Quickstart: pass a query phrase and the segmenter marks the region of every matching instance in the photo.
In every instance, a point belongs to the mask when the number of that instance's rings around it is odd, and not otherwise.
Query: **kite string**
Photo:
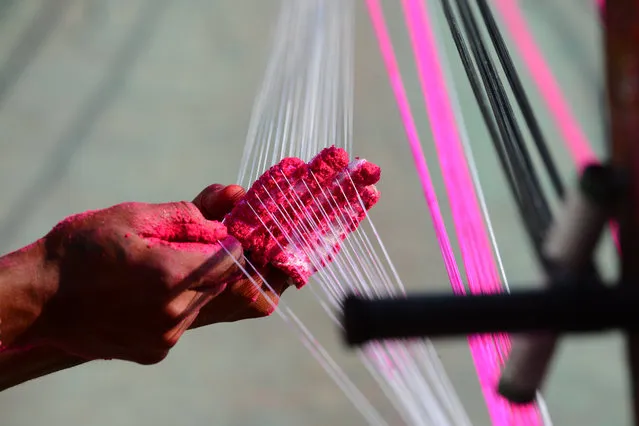
[[[459,269],[455,260],[454,253],[441,211],[418,133],[411,111],[399,68],[385,22],[382,9],[379,0],[366,0],[371,21],[378,40],[379,46],[396,100],[420,181],[435,230],[436,237],[444,259],[444,262],[454,293],[462,295],[466,292]]]
[[[431,216],[440,248],[453,290],[457,294],[462,295],[466,292],[462,281],[460,272],[455,260],[453,249],[445,227],[428,167],[406,94],[392,44],[386,26],[381,6],[378,0],[367,0],[367,5],[374,30],[377,37],[380,50],[389,75],[390,83],[396,99],[420,180]],[[485,350],[481,342],[475,339],[470,342],[472,355],[476,365],[479,375],[486,374],[485,363],[480,360],[484,358]],[[493,420],[498,416],[491,409]]]
[[[525,19],[517,6],[517,2],[510,0],[495,0],[494,4],[513,40],[537,88],[550,112],[555,124],[560,131],[564,141],[573,159],[580,169],[593,162],[598,162],[596,154],[592,151],[591,145],[573,114],[559,86],[535,41]]]
[[[505,291],[510,292],[509,286],[502,262],[500,250],[497,244],[496,238],[485,197],[483,191],[478,169],[466,126],[463,113],[461,109],[459,95],[456,88],[455,80],[452,73],[450,60],[445,49],[441,49],[439,62],[446,80],[449,84],[447,88],[448,95],[454,111],[454,116],[457,120],[457,127],[466,157],[466,161],[471,173],[483,215],[484,220],[490,237],[496,260],[500,270],[503,281]],[[552,426],[552,422],[546,404],[542,395],[537,393],[536,403],[538,411],[541,417],[541,422],[547,426]],[[530,424],[530,418],[526,419],[526,416],[531,417],[527,411],[519,412],[519,424]],[[432,12],[445,14],[443,7],[446,2],[434,2],[436,5],[443,6]],[[438,24],[438,20],[434,20],[432,24],[441,38],[441,29]],[[506,349],[510,349],[509,341],[502,341],[503,345]],[[502,354],[501,363],[505,362],[505,358],[506,354]],[[535,414],[532,420],[538,424],[538,419]],[[497,345],[496,350],[501,350]]]
[[[472,291],[500,291],[497,270],[491,255],[483,223],[463,154],[460,149],[454,118],[445,91],[441,93],[436,90],[445,87],[441,71],[438,79],[436,54],[431,54],[428,68],[435,71],[431,74],[425,73],[424,58],[428,61],[429,55],[416,55],[427,106],[449,194],[453,193],[461,196],[451,200],[453,214]],[[493,423],[502,425],[523,424],[543,424],[535,408],[524,410],[513,410],[494,394],[501,361],[498,345],[507,346],[507,338],[495,340],[484,337],[475,337],[469,341]],[[436,219],[439,208],[433,208],[432,188],[424,157],[407,101],[391,42],[384,24],[380,4],[375,0],[368,0],[367,4],[401,114],[432,216]],[[435,52],[432,35],[429,30],[426,9],[404,1],[403,5],[410,31],[414,50],[425,50],[425,53]],[[448,270],[457,270],[450,246],[442,250]],[[451,275],[453,289],[459,292],[460,283]],[[421,29],[415,18],[422,16]],[[475,232],[484,229],[483,237]]]
[[[419,1],[403,0],[403,7],[416,61],[426,109],[429,116],[435,143],[450,204],[454,223],[471,293],[498,292],[503,291],[487,234],[458,132],[453,109],[446,89],[447,85],[440,64],[437,46],[430,23],[429,14],[424,3]],[[539,414],[534,406],[515,408],[496,394],[496,387],[502,364],[501,354],[507,352],[510,340],[504,335],[474,336],[468,340],[490,416],[494,425],[543,424]]]
[[[395,346],[385,343],[370,346],[371,351],[364,351],[364,364],[378,381],[398,410],[411,425],[470,425],[459,402],[454,398],[437,362],[436,355],[425,346],[417,358],[411,354],[410,348],[420,349],[424,342],[411,342]],[[322,237],[317,239],[327,228],[319,225],[325,221],[334,222],[338,229],[328,226],[327,241],[335,241],[337,236],[343,234],[356,215],[351,205],[342,206],[331,194],[327,194],[320,188],[321,194],[316,194],[306,187],[303,198],[311,198],[304,203],[295,190],[296,186],[289,182],[286,189],[276,185],[279,191],[290,193],[291,197],[285,196],[287,206],[276,206],[275,211],[266,213],[287,240],[286,245],[302,251],[319,271],[322,266],[322,253],[326,252]],[[340,300],[346,295],[345,287],[362,291],[372,297],[371,289],[377,295],[376,287],[386,287],[393,293],[389,275],[379,268],[381,263],[370,247],[363,247],[369,239],[359,229],[347,239],[340,253],[331,266],[319,272],[319,283],[333,303]],[[337,196],[346,196],[339,183]],[[375,260],[374,264],[366,260],[366,254]],[[261,200],[261,210],[269,211]],[[370,360],[377,369],[372,372]],[[333,273],[334,266],[341,277]],[[357,277],[350,277],[354,271]],[[363,259],[358,253],[364,254]]]
[[[353,3],[336,0],[318,0],[302,3],[286,0],[283,4],[271,59],[262,87],[252,118],[242,163],[241,179],[253,178],[286,154],[303,157],[306,161],[320,149],[332,144],[350,147],[352,139],[352,105]],[[470,421],[453,390],[434,351],[428,342],[417,341],[398,344],[376,344],[360,354],[364,365],[371,373],[406,422],[413,425],[469,425]],[[320,271],[315,276],[326,297],[317,299],[332,320],[336,319],[330,307],[337,310],[348,291],[358,290],[367,294],[400,294],[403,286],[369,218],[367,222],[374,231],[378,246],[388,264],[383,266],[365,231],[357,230],[344,242],[341,253],[328,268],[323,268],[323,260],[314,252],[323,253],[325,248],[305,236],[314,235],[314,226],[330,217],[333,207],[327,213],[320,208],[316,217],[300,210],[304,203],[296,198],[287,207],[304,218],[299,228],[291,226],[289,215],[279,211],[281,216],[271,217],[277,228],[283,227],[293,232],[286,235],[287,245],[305,252],[314,268]],[[379,423],[378,413],[371,413],[367,399],[328,358],[319,357],[324,368],[371,423]],[[308,344],[315,342],[301,322],[294,318],[289,324],[300,333],[300,338],[316,357],[324,351]],[[283,304],[277,311],[290,319],[294,314]],[[341,221],[341,211],[337,225],[342,234],[347,223]],[[257,197],[260,204],[274,201]],[[282,47],[291,39],[290,49]]]
[[[265,291],[262,286],[253,276],[252,270],[272,293],[276,294],[273,288],[269,285],[264,277],[260,275],[256,267],[247,259],[243,259],[247,267],[242,265],[239,261],[235,260],[237,266],[259,291],[264,298],[270,303],[274,311],[298,336],[304,345],[324,369],[367,420],[372,425],[387,426],[386,422],[379,413],[329,354],[303,323],[285,303],[280,299],[277,304]],[[230,254],[230,252],[224,245],[220,243],[223,250]]]

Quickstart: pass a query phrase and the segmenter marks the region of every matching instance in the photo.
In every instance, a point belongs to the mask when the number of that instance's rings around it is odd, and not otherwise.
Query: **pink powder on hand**
[[[331,262],[340,249],[340,244],[351,232],[355,231],[370,209],[381,197],[374,185],[380,180],[381,170],[377,165],[358,158],[351,162],[346,151],[335,146],[323,150],[307,164],[297,158],[286,158],[265,172],[251,187],[242,201],[226,216],[225,221],[229,234],[237,238],[258,267],[270,264],[286,273],[299,289],[307,283],[310,276]]]
[[[196,243],[213,244],[227,236],[227,230],[223,223],[213,221],[185,222],[177,222],[154,221],[149,217],[145,222],[144,226],[140,226],[138,233],[141,238],[155,238],[171,242]]]
[[[122,235],[126,239],[131,238],[133,233],[147,244],[147,249],[160,245],[179,251],[187,251],[213,254],[220,250],[219,241],[225,239],[228,235],[226,227],[223,223],[204,219],[196,206],[188,202],[169,203],[157,205],[135,202],[125,202],[104,210],[93,210],[69,216],[57,224],[48,235],[54,235],[68,241],[77,232],[84,233],[87,228],[92,231],[92,238],[98,238],[109,235],[116,228],[127,229],[121,225],[128,222],[131,229]]]

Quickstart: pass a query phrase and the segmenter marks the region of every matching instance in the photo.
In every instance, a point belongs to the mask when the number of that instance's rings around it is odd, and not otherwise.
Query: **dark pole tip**
[[[499,382],[497,391],[499,395],[500,395],[511,403],[515,404],[524,405],[529,404],[534,402],[537,396],[536,390],[532,390],[528,389],[520,388],[513,384],[503,380]]]
[[[355,347],[360,346],[367,342],[370,338],[368,334],[366,325],[368,316],[367,301],[360,298],[354,295],[349,295],[344,300],[342,318],[342,324],[344,328],[344,335],[347,346]]]

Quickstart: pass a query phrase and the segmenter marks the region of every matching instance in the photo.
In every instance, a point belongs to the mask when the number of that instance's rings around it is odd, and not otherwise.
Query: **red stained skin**
[[[215,221],[209,221],[203,218],[196,207],[188,204],[186,209],[175,208],[173,203],[167,205],[163,212],[158,216],[156,211],[151,212],[147,215],[139,215],[139,209],[144,203],[130,203],[119,205],[124,210],[136,208],[138,212],[131,219],[132,223],[137,231],[137,235],[147,242],[149,248],[160,244],[181,251],[189,251],[215,254],[219,249],[218,242],[227,237],[228,233],[226,227],[223,223]],[[89,219],[100,211],[92,210],[70,216],[59,223],[52,232],[69,224],[76,224]],[[130,233],[125,233],[123,238],[130,238]]]
[[[349,170],[349,157],[347,152],[341,148],[331,147],[323,150],[307,164],[297,158],[286,158],[265,172],[251,187],[244,198],[225,218],[229,234],[238,239],[249,253],[253,263],[260,267],[270,264],[287,274],[299,289],[306,284],[311,275],[331,262],[340,249],[339,243],[355,230],[370,208],[379,201],[379,192],[373,185],[380,181],[381,169],[373,163],[362,161],[353,170]],[[314,258],[314,262],[309,258],[309,254]]]

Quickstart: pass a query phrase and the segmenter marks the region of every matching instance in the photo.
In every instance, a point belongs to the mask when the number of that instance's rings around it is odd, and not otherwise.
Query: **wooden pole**
[[[614,166],[625,173],[628,179],[625,196],[618,207],[616,215],[620,224],[621,258],[621,282],[625,285],[639,286],[639,122],[639,0],[611,0],[606,2],[604,17],[606,80],[609,109],[610,139],[611,158]],[[627,345],[629,361],[633,412],[636,425],[639,425],[639,333],[628,333]]]

